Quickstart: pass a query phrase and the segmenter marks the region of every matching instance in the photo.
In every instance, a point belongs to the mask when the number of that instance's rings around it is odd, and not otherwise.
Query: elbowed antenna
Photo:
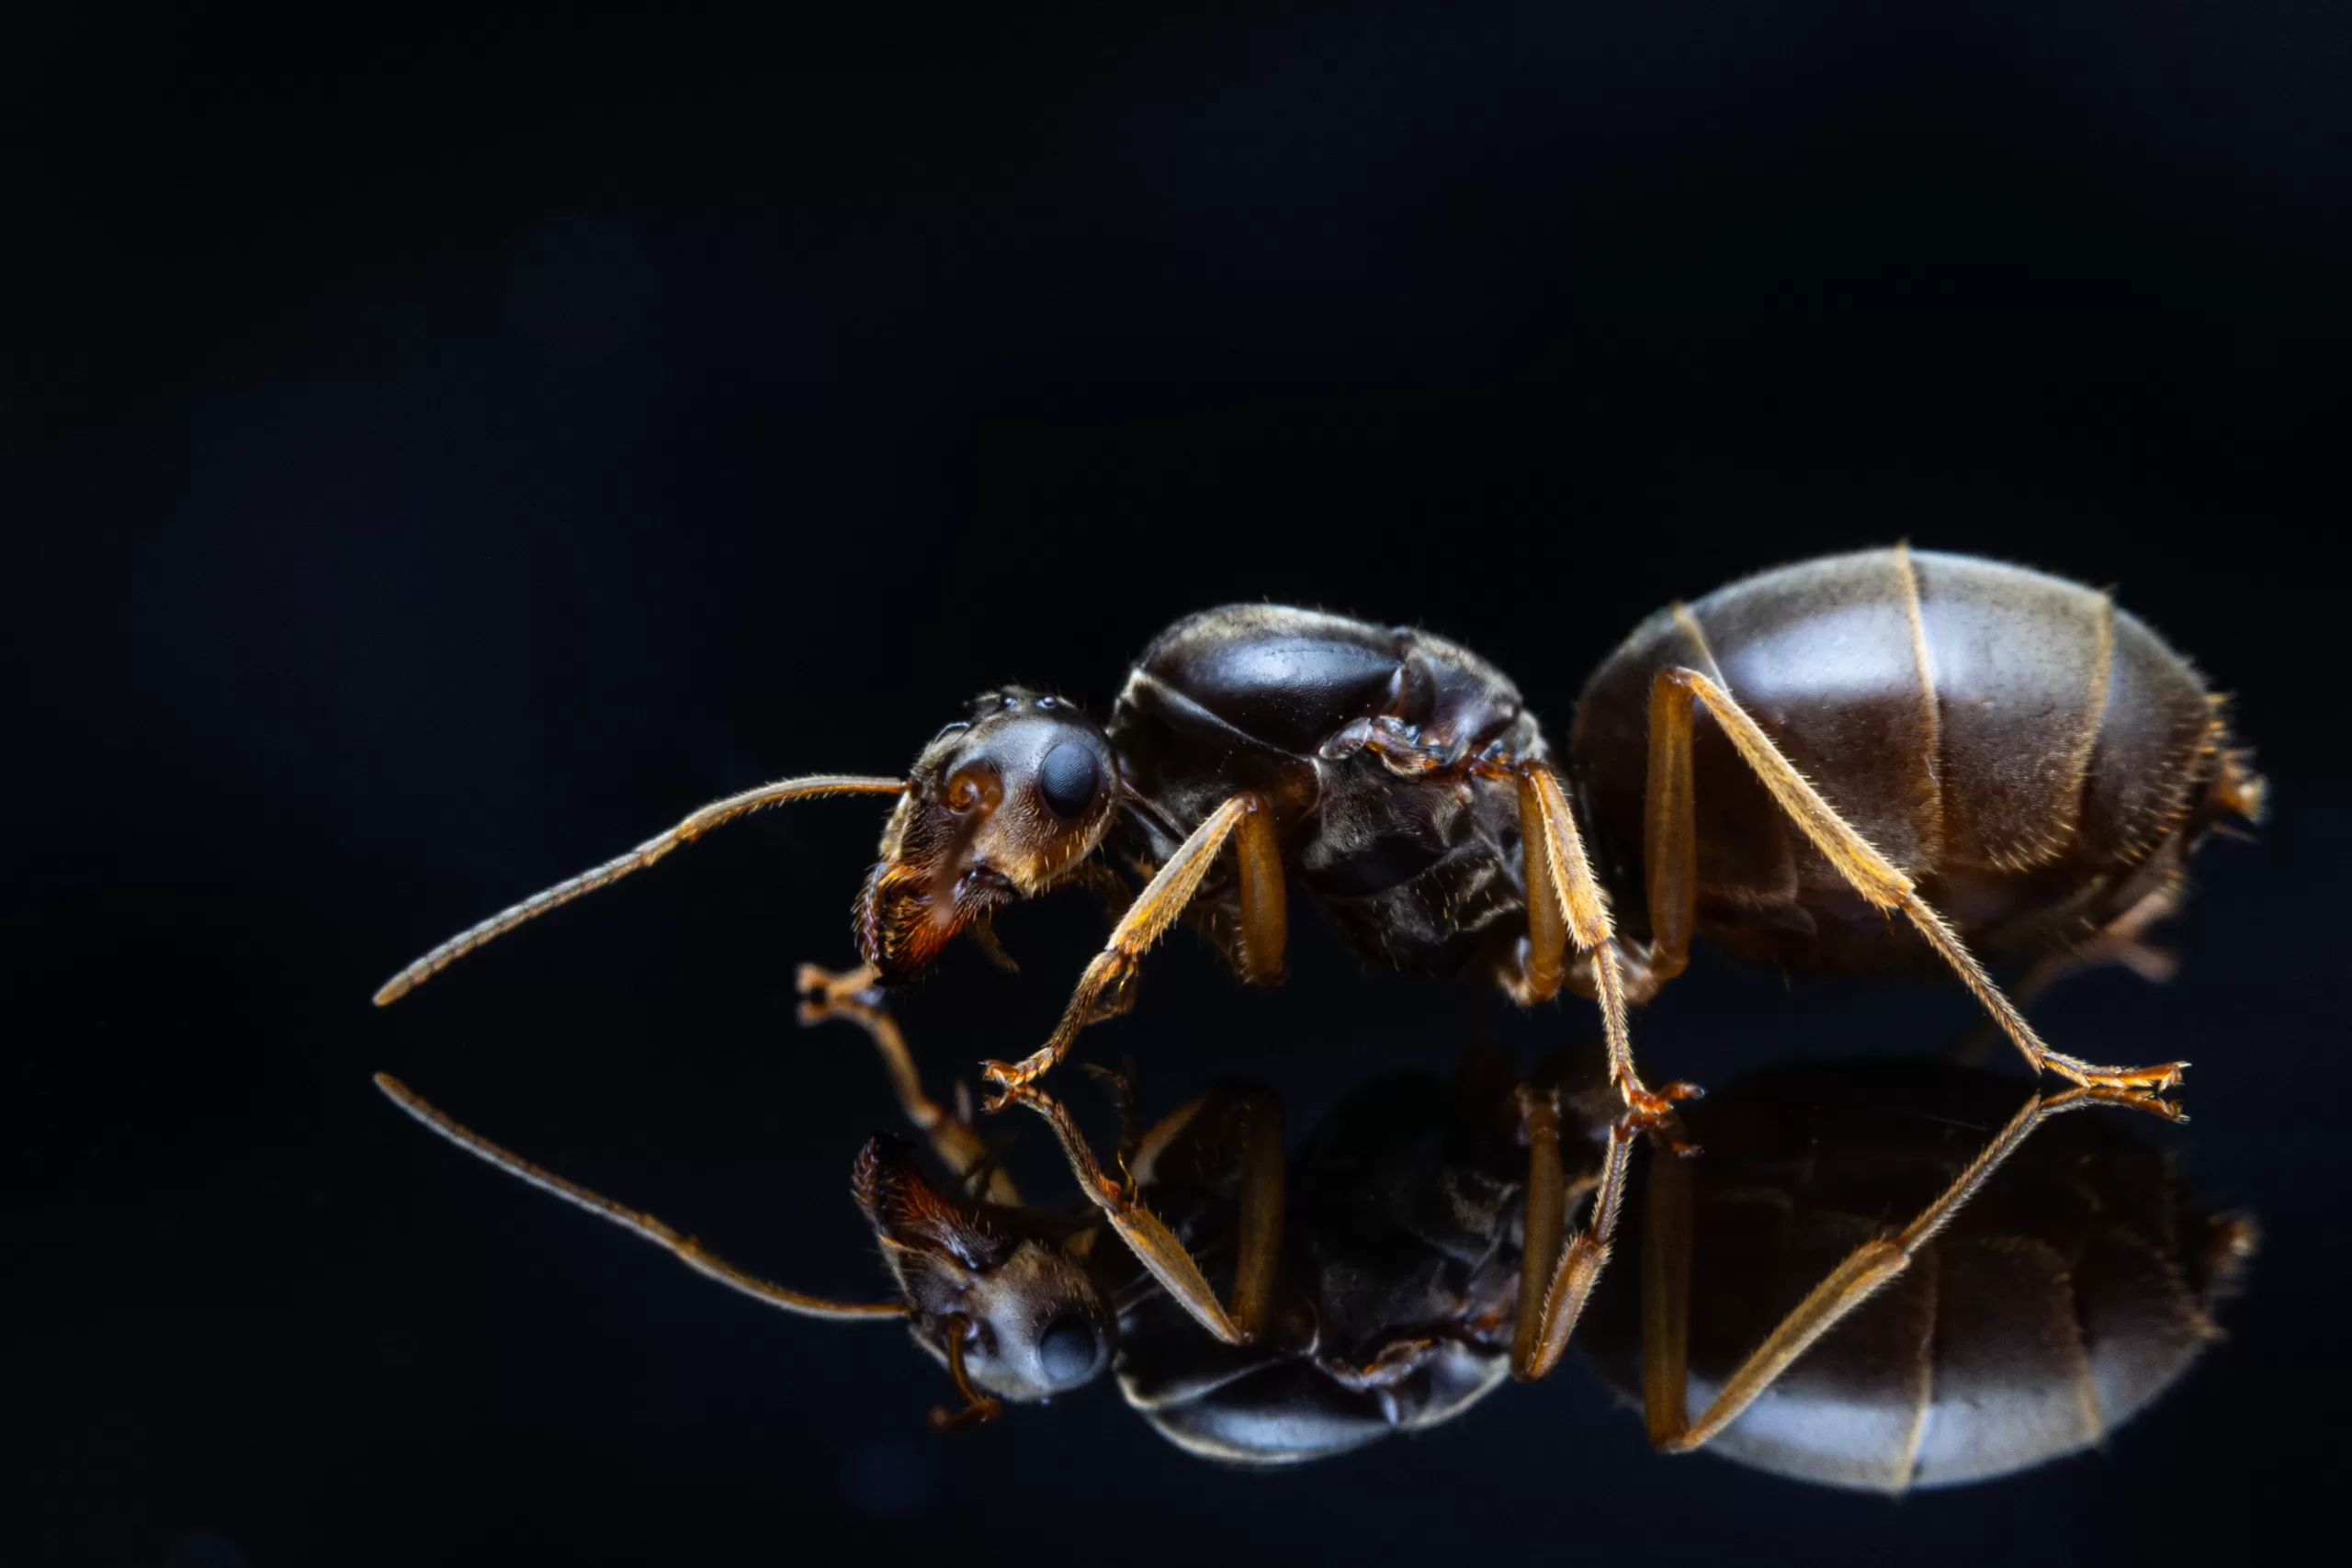
[[[622,855],[552,886],[483,920],[433,949],[384,984],[373,997],[375,1006],[387,1006],[471,951],[535,917],[651,864],[675,848],[735,818],[793,800],[847,795],[899,795],[908,787],[903,780],[866,776],[824,774],[778,781],[711,803],[671,829]]]
[[[471,1131],[430,1104],[389,1074],[378,1073],[373,1079],[380,1090],[412,1118],[462,1149],[531,1185],[613,1223],[665,1249],[696,1271],[764,1303],[797,1314],[832,1320],[903,1319],[908,1312],[903,1303],[842,1303],[809,1295],[746,1273],[653,1217],[633,1210],[546,1170]]]

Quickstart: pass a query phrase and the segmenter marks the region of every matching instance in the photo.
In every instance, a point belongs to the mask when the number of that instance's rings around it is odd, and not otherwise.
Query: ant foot
[[[2045,1066],[2083,1088],[2140,1091],[2156,1091],[2179,1086],[2189,1062],[2180,1061],[2137,1068],[2101,1066],[2053,1055],[2045,1057]]]
[[[2177,1124],[2187,1123],[2191,1118],[2175,1102],[2143,1091],[2115,1091],[2109,1103],[2130,1106]]]
[[[1000,1112],[1022,1098],[1024,1090],[1054,1065],[1053,1057],[1041,1052],[1015,1064],[991,1060],[981,1063],[982,1078],[994,1091],[983,1101],[983,1110],[991,1115]]]
[[[883,999],[877,985],[876,971],[868,964],[845,972],[832,972],[812,964],[802,964],[796,973],[796,992],[799,995],[798,1020],[804,1026],[821,1022],[847,1012],[870,1011],[882,1006]]]
[[[1637,1082],[1620,1086],[1630,1114],[1639,1120],[1653,1122],[1672,1116],[1672,1102],[1703,1098],[1706,1092],[1702,1087],[1684,1081],[1675,1081],[1654,1092]]]
[[[2140,1111],[2177,1124],[2188,1122],[2190,1119],[2177,1104],[2145,1089],[2101,1084],[2091,1084],[2078,1087],[2046,1102],[2046,1110],[2064,1109],[2068,1101],[2096,1102]]]
[[[2114,1076],[2112,1081],[2103,1081],[2100,1087],[2112,1087],[2154,1090],[2177,1087],[2182,1083],[2185,1071],[2191,1065],[2184,1060],[2148,1067],[2130,1070]]]
[[[1636,1082],[1619,1086],[1626,1103],[1623,1122],[1632,1130],[1657,1134],[1678,1156],[1691,1157],[1702,1152],[1699,1146],[1690,1143],[1682,1136],[1683,1128],[1672,1107],[1675,1101],[1704,1098],[1703,1087],[1678,1080],[1654,1091]]]

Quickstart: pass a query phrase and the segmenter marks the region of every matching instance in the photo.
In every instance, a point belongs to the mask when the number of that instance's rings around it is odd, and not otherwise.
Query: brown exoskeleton
[[[1286,1162],[1272,1097],[1247,1086],[1223,1089],[1123,1139],[1123,1180],[1105,1177],[1056,1104],[1033,1087],[1018,1092],[1053,1120],[1091,1201],[1073,1210],[1027,1206],[986,1155],[974,1125],[924,1096],[903,1043],[876,998],[831,987],[806,1016],[846,1018],[867,1028],[951,1179],[926,1177],[908,1147],[876,1138],[857,1159],[853,1185],[899,1289],[897,1302],[853,1308],[754,1280],[662,1225],[524,1163],[381,1079],[406,1110],[477,1155],[663,1245],[697,1269],[788,1310],[822,1315],[903,1317],[967,1397],[943,1427],[989,1418],[1008,1401],[1051,1399],[1114,1371],[1125,1399],[1180,1448],[1223,1461],[1272,1465],[1324,1457],[1457,1417],[1508,1379],[1548,1374],[1590,1299],[1585,1348],[1611,1382],[1644,1406],[1653,1443],[1670,1452],[1702,1448],[1796,1479],[1890,1491],[1983,1480],[2094,1443],[2154,1398],[2217,1337],[2209,1311],[2254,1245],[2249,1221],[2208,1218],[2181,1196],[2163,1156],[2099,1116],[2044,1128],[2059,1111],[2133,1096],[2102,1087],[2027,1098],[1985,1075],[1915,1060],[1801,1067],[1746,1079],[1689,1114],[1704,1155],[1652,1161],[1637,1262],[1595,1292],[1594,1237],[1628,1192],[1629,1118],[1597,1071],[1582,1092],[1563,1092],[1557,1067],[1519,1089],[1494,1053],[1473,1053],[1452,1092],[1425,1073],[1396,1075],[1359,1088]],[[1214,1280],[1251,1333],[1238,1345],[1199,1332],[1221,1314]]]
[[[1585,686],[1562,768],[1512,682],[1469,649],[1426,633],[1274,605],[1233,605],[1179,621],[1146,649],[1103,726],[1055,697],[1016,689],[988,694],[925,747],[906,780],[824,775],[787,780],[718,802],[636,850],[481,923],[419,959],[377,993],[386,1004],[493,936],[647,864],[733,817],[786,800],[853,792],[899,796],[855,910],[855,940],[874,979],[907,981],[960,931],[982,935],[998,907],[1079,879],[1109,885],[1125,911],[1043,1049],[1016,1064],[987,1064],[1000,1103],[1057,1062],[1085,1023],[1116,1007],[1142,953],[1181,913],[1192,916],[1246,981],[1272,984],[1283,972],[1287,884],[1295,879],[1361,957],[1402,972],[1489,975],[1522,1004],[1571,989],[1600,1001],[1613,1083],[1653,1122],[1684,1086],[1653,1093],[1635,1073],[1624,1014],[1683,969],[1696,932],[1750,960],[1839,973],[1916,964],[1930,950],[1964,981],[2031,1066],[2087,1085],[2155,1094],[2187,1066],[2105,1066],[2047,1048],[1977,958],[2077,948],[2134,957],[2136,932],[2177,903],[2187,853],[2222,818],[2257,816],[2262,789],[2198,673],[2107,595],[2018,567],[1895,547],[1783,567],[1657,613],[1601,665]],[[1114,867],[1148,878],[1127,902]]]

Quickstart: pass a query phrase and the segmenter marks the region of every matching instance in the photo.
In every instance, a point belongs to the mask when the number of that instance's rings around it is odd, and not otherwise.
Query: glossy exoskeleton
[[[1799,1480],[1888,1491],[1984,1480],[2093,1443],[2154,1399],[2218,1335],[2211,1311],[2254,1247],[2250,1221],[2209,1216],[2184,1197],[2165,1156],[2106,1115],[2051,1118],[2126,1091],[2080,1089],[2046,1100],[1972,1070],[1913,1060],[1777,1070],[1747,1079],[1687,1114],[1704,1154],[1652,1159],[1636,1269],[1562,1269],[1626,1195],[1629,1120],[1595,1063],[1588,1088],[1564,1088],[1558,1065],[1521,1087],[1496,1053],[1473,1052],[1452,1089],[1427,1074],[1392,1075],[1359,1089],[1285,1162],[1272,1096],[1248,1086],[1225,1086],[1141,1131],[1125,1106],[1122,1181],[1105,1177],[1057,1104],[1032,1087],[1023,1098],[1052,1119],[1090,1201],[1073,1209],[1023,1204],[967,1121],[924,1096],[902,1041],[876,999],[832,988],[806,1015],[851,1019],[869,1030],[945,1173],[927,1175],[910,1145],[876,1137],[857,1159],[853,1187],[898,1285],[898,1301],[856,1308],[820,1301],[746,1276],[658,1223],[529,1166],[381,1079],[405,1110],[474,1153],[666,1247],[703,1271],[796,1313],[906,1318],[919,1345],[947,1366],[967,1403],[941,1427],[992,1417],[1005,1402],[1055,1398],[1112,1371],[1126,1402],[1178,1447],[1222,1461],[1279,1465],[1326,1457],[1454,1418],[1508,1380],[1547,1373],[1591,1292],[1583,1344],[1608,1380],[1644,1408],[1652,1442],[1672,1452],[1701,1448]],[[1251,1337],[1239,1346],[1200,1332],[1221,1288]]]
[[[1895,547],[1786,566],[1657,613],[1598,669],[1580,699],[1563,765],[1510,679],[1466,648],[1428,633],[1272,604],[1228,606],[1180,620],[1148,647],[1102,726],[1056,696],[1013,688],[986,694],[924,748],[906,780],[826,775],[790,780],[719,801],[634,851],[483,922],[419,959],[378,993],[386,1003],[503,931],[640,867],[732,817],[786,800],[849,792],[899,796],[854,919],[869,979],[907,981],[960,931],[981,934],[1000,905],[1075,881],[1091,881],[1124,911],[1044,1048],[1017,1064],[987,1064],[1001,1103],[1058,1060],[1084,1024],[1119,1007],[1140,955],[1179,915],[1189,915],[1247,981],[1281,976],[1293,880],[1363,958],[1402,972],[1487,975],[1524,1004],[1569,989],[1600,1000],[1614,1082],[1653,1122],[1678,1092],[1651,1093],[1635,1073],[1623,1014],[1683,969],[1694,933],[1749,959],[1835,972],[1905,965],[1939,954],[2032,1065],[2081,1083],[2154,1092],[2177,1082],[2182,1065],[2103,1066],[2046,1048],[1976,956],[2119,956],[2154,966],[2136,933],[2177,903],[2187,853],[2223,817],[2256,815],[2262,792],[2199,674],[2108,595],[2018,567]],[[1122,869],[1147,879],[1130,899]]]

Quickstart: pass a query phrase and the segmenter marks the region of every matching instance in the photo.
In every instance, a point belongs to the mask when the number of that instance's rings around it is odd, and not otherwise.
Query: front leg
[[[1266,984],[1281,976],[1286,937],[1286,911],[1283,868],[1271,805],[1259,794],[1245,791],[1228,799],[1198,826],[1136,897],[1102,951],[1086,969],[1047,1044],[1018,1063],[985,1062],[983,1077],[999,1090],[986,1107],[996,1111],[1064,1057],[1080,1032],[1098,1016],[1135,970],[1141,956],[1190,904],[1227,839],[1236,840],[1241,934],[1239,952],[1243,979]]]

